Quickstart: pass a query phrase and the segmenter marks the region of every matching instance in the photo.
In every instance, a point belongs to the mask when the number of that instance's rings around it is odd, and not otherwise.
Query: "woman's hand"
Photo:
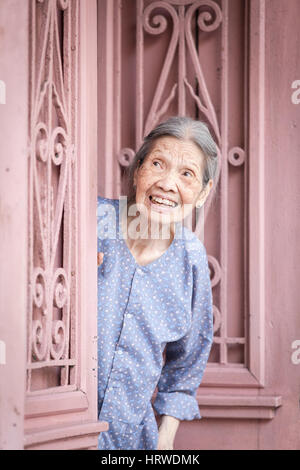
[[[158,442],[157,450],[173,450],[174,448],[174,438],[170,435],[171,434],[164,431],[159,431]]]
[[[102,252],[98,252],[97,255],[98,266],[99,266],[103,263],[104,253]]]
[[[174,441],[178,426],[179,426],[180,420],[172,416],[164,415],[162,417],[161,423],[159,427],[158,444],[157,450],[174,450]]]

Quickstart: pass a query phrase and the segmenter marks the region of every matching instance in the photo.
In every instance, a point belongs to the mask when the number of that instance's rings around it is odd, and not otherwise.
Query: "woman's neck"
[[[121,223],[123,236],[126,238],[128,247],[137,254],[140,255],[144,252],[154,251],[157,253],[162,253],[169,247],[173,240],[175,235],[175,224],[165,225],[156,223],[149,220],[143,220],[140,215],[138,216],[128,216],[126,208],[125,207],[121,215]],[[127,214],[127,220],[125,219]]]

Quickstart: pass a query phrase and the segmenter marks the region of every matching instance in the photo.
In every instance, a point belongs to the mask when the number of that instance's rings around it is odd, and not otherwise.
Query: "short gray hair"
[[[202,182],[203,190],[211,178],[213,181],[216,174],[218,162],[217,155],[217,147],[206,123],[184,116],[174,116],[156,126],[144,139],[143,143],[137,152],[129,168],[128,189],[128,202],[135,202],[136,190],[133,183],[134,173],[137,167],[140,167],[150,152],[155,141],[159,138],[165,136],[172,136],[182,140],[188,140],[196,144],[200,149],[204,155],[203,170],[203,178]]]

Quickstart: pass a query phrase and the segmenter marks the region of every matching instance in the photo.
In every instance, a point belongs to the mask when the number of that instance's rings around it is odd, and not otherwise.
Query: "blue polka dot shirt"
[[[201,382],[212,344],[213,334],[212,292],[206,251],[203,244],[192,231],[177,222],[174,240],[166,251],[157,259],[144,266],[138,264],[126,244],[120,225],[121,200],[98,197],[97,212],[98,250],[104,253],[103,263],[98,268],[98,400],[99,420],[110,422],[110,430],[100,434],[98,449],[156,449],[158,435],[151,400],[156,388],[157,393],[153,406],[158,415],[169,415],[182,420],[192,420],[201,417],[195,393]]]

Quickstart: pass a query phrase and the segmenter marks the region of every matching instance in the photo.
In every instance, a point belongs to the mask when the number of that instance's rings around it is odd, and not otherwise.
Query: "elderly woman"
[[[173,117],[157,126],[145,139],[131,166],[127,206],[120,200],[98,197],[98,396],[99,419],[109,422],[109,430],[99,435],[98,449],[172,449],[179,421],[201,418],[196,398],[196,393],[206,366],[212,343],[213,332],[212,296],[206,248],[193,232],[183,225],[183,220],[194,208],[203,205],[212,187],[217,167],[217,153],[216,146],[205,123],[185,117]],[[160,424],[158,429],[153,407],[159,416]],[[157,392],[153,406],[151,400],[157,386]]]

